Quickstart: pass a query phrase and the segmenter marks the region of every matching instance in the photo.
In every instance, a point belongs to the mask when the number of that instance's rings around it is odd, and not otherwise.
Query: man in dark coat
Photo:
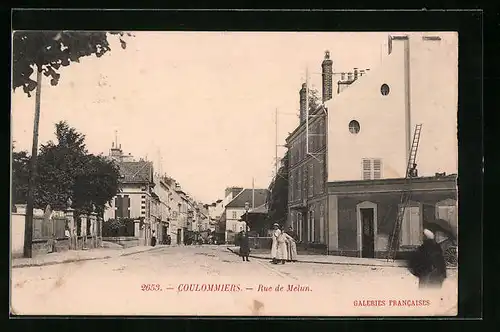
[[[243,259],[243,261],[249,261],[249,258],[250,248],[248,235],[246,231],[242,231],[240,234],[240,252],[239,250],[240,255]]]
[[[408,262],[408,268],[412,274],[419,278],[419,288],[440,288],[442,285],[447,275],[446,272],[446,264],[441,246],[436,242],[434,232],[428,229],[424,229],[424,240],[421,246],[414,252],[412,254]]]

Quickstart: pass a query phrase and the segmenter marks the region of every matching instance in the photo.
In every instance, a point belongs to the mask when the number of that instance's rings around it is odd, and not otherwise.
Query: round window
[[[360,125],[358,121],[354,120],[352,120],[349,124],[349,129],[350,133],[355,134],[359,133],[360,129]]]
[[[381,89],[381,94],[384,96],[388,95],[390,91],[389,86],[386,84],[382,84]]]

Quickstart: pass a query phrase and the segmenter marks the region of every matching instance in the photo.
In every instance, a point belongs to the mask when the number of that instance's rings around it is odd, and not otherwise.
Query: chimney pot
[[[355,81],[358,77],[358,68],[354,68],[354,79]]]
[[[347,75],[349,81],[352,80],[353,74],[352,72],[348,72]]]
[[[323,103],[331,99],[332,97],[333,66],[333,62],[330,58],[330,53],[327,49],[327,51],[325,51],[325,55],[324,59],[322,63],[322,99]]]
[[[307,99],[307,88],[306,83],[303,83],[301,88],[299,92],[300,100],[300,121],[301,123],[306,120],[305,118],[307,113],[306,106],[307,102],[306,97]]]

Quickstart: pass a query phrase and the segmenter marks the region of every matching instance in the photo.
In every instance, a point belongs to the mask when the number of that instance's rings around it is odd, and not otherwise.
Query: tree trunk
[[[24,258],[32,258],[33,219],[34,199],[35,182],[37,167],[38,138],[38,134],[40,113],[41,89],[42,79],[42,68],[37,65],[37,81],[35,105],[32,151],[30,162],[29,180],[28,184],[27,199],[27,206],[25,224],[24,249]]]

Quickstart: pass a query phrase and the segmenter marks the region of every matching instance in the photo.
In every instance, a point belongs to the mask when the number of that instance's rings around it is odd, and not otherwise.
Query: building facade
[[[251,209],[265,204],[268,193],[268,189],[243,189],[227,204],[223,213],[226,223],[225,235],[226,237],[226,242],[230,243],[234,241],[236,234],[242,231],[246,228],[246,224],[245,220],[242,220],[242,216],[246,213],[246,204],[248,204],[248,208]]]
[[[323,63],[323,104],[316,110],[310,110],[308,120],[304,105],[304,89],[300,89],[302,122],[287,140],[290,156],[289,179],[289,222],[297,231],[303,243],[323,245],[325,252],[365,257],[377,257],[386,254],[388,241],[395,223],[402,192],[409,189],[412,195],[410,205],[406,210],[402,226],[399,251],[409,249],[421,243],[424,224],[435,219],[445,219],[457,229],[457,195],[456,176],[458,169],[457,115],[457,36],[453,33],[426,34],[421,32],[407,35],[389,36],[387,55],[379,68],[342,74],[334,95],[330,90],[333,81],[328,52]],[[410,188],[404,180],[416,123],[422,125],[416,163],[417,175]]]

